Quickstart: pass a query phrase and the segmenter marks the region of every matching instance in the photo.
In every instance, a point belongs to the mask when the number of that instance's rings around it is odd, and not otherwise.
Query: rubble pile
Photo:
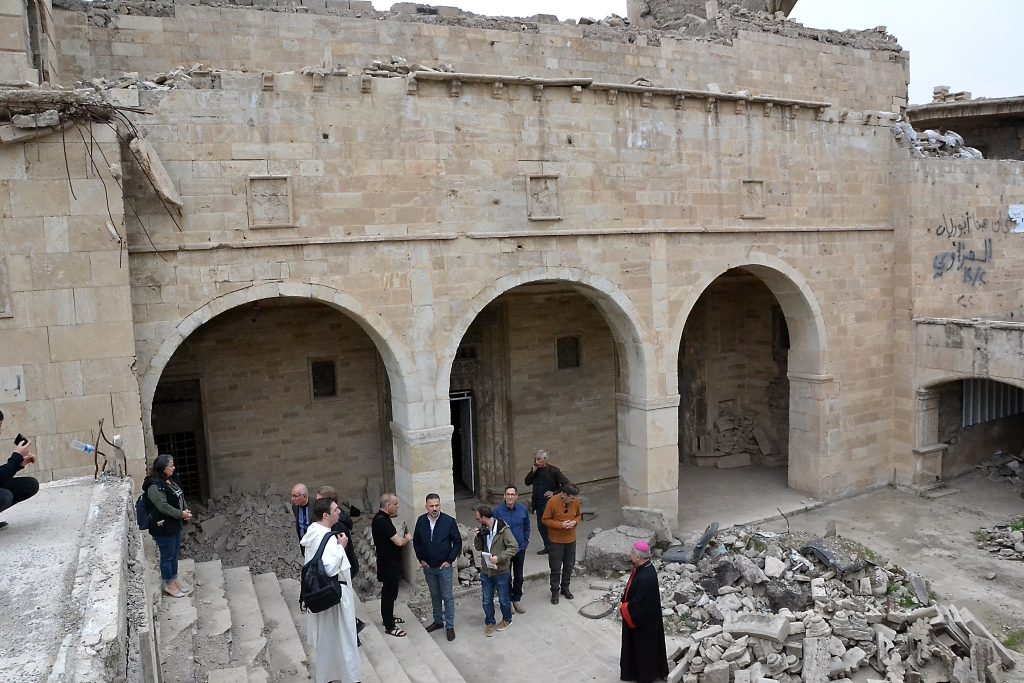
[[[698,465],[723,469],[747,466],[755,462],[766,465],[775,465],[784,464],[784,458],[777,456],[772,440],[764,429],[757,424],[754,416],[749,413],[740,418],[730,415],[721,415],[714,423],[713,446],[709,447],[702,443],[696,458]]]
[[[658,571],[666,632],[684,636],[670,660],[670,680],[691,683],[767,683],[765,679],[785,683],[861,680],[883,679],[888,683],[924,681],[952,681],[956,683],[981,683],[1004,680],[1004,670],[1014,667],[1013,657],[968,610],[933,603],[923,579],[885,561],[859,545],[838,537],[814,538],[807,534],[777,534],[742,529],[715,537],[696,553],[704,556],[694,565],[681,560],[694,559],[690,552],[671,548],[653,561]],[[617,604],[629,575],[624,573],[618,582],[596,582],[590,587],[607,589],[606,601]]]
[[[439,64],[435,67],[431,67],[418,63],[410,63],[404,57],[391,55],[387,60],[373,60],[367,65],[363,67],[363,73],[372,77],[384,78],[403,77],[417,71],[430,71],[452,73],[457,72],[453,64]]]
[[[190,503],[194,521],[186,526],[182,547],[182,557],[192,558],[197,562],[219,559],[225,568],[248,566],[253,574],[273,572],[280,578],[299,578],[304,555],[296,537],[295,522],[290,502],[282,495],[268,491],[261,494],[247,493],[231,494],[208,501],[206,505]],[[367,596],[377,589],[375,566],[366,571],[363,559],[367,550],[373,556],[373,549],[369,539],[369,520],[363,515],[354,519],[353,537],[360,560],[360,573],[353,582],[362,595]]]
[[[918,133],[909,122],[902,121],[893,125],[892,130],[898,142],[903,146],[909,149],[913,158],[951,158],[980,159],[984,158],[981,152],[975,148],[966,146],[962,137],[953,131],[948,131],[944,133],[931,129]]]
[[[975,536],[978,542],[977,547],[997,555],[1002,558],[1011,560],[1024,561],[1024,516],[992,527],[982,528],[975,532]]]
[[[951,92],[950,86],[937,86],[933,88],[933,98],[932,103],[962,102],[972,100],[972,93],[968,91]]]
[[[1016,456],[999,450],[989,459],[976,465],[976,469],[985,470],[990,480],[1003,481],[1021,487],[1024,482],[1024,452]]]
[[[127,72],[117,77],[106,78],[100,77],[94,78],[84,81],[77,81],[76,86],[87,91],[97,92],[112,89],[159,90],[163,91],[185,87],[193,87],[192,83],[194,78],[209,78],[213,72],[202,64],[198,63],[189,68],[180,65],[169,71],[150,75],[143,77],[137,72]]]

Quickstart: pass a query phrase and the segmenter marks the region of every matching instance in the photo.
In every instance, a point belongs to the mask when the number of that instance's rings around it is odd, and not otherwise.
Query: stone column
[[[938,392],[919,387],[916,392],[915,425],[915,446],[913,450],[913,460],[912,486],[917,489],[933,488],[941,482],[942,462],[948,445],[939,442],[939,412],[940,398]]]
[[[395,460],[394,464],[396,493],[400,502],[398,517],[393,521],[400,534],[402,530],[402,522],[406,522],[409,532],[413,531],[416,518],[425,511],[425,498],[428,493],[435,492],[441,497],[443,511],[455,517],[454,490],[451,443],[453,429],[452,425],[414,430],[410,430],[393,421],[391,425],[393,437]],[[421,581],[421,573],[410,545],[403,555],[405,578],[414,583]]]
[[[678,413],[679,395],[650,398],[640,398],[626,394],[616,394],[618,440],[619,488],[621,505],[661,509],[673,530],[678,528]]]
[[[791,372],[787,374],[790,384],[788,481],[790,488],[822,498],[828,498],[828,477],[837,469],[830,461],[831,456],[828,440],[828,401],[833,398],[837,389],[832,376]]]

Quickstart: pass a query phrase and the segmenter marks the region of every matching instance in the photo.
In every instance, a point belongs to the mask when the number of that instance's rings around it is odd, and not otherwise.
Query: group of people
[[[299,483],[290,490],[296,533],[307,564],[315,557],[325,536],[330,534],[320,558],[329,576],[336,576],[343,586],[341,603],[322,612],[307,615],[307,637],[316,654],[316,683],[335,681],[354,683],[361,679],[358,634],[364,624],[357,619],[351,578],[360,571],[351,536],[352,524],[351,511],[339,503],[336,489],[322,485],[312,500],[307,485]],[[411,543],[431,597],[433,618],[426,632],[444,630],[448,641],[455,640],[454,572],[462,549],[462,537],[455,519],[441,510],[441,496],[432,492],[425,497],[425,513],[419,516],[412,532],[394,527],[399,508],[398,496],[391,492],[383,494],[370,526],[377,556],[377,578],[382,584],[380,612],[385,634],[404,638],[404,620],[393,613],[402,574],[402,552]],[[531,536],[530,512],[520,501],[516,485],[508,485],[499,506],[477,505],[472,509],[478,526],[472,533],[472,541],[481,558],[480,576],[485,636],[510,628],[514,615],[527,612],[522,604],[525,555]],[[620,659],[620,680],[645,682],[664,679],[668,674],[659,588],[648,545],[639,541],[630,552],[633,568],[619,606],[623,626]],[[544,546],[538,553],[549,557],[551,604],[574,597],[570,587],[575,557],[577,528],[582,519],[578,491],[555,466],[549,463],[546,451],[538,451],[524,482],[533,486],[532,505]],[[192,589],[178,578],[177,568],[182,526],[191,519],[181,488],[173,478],[175,468],[172,456],[161,453],[156,459],[142,486],[153,508],[149,529],[159,549],[163,592],[173,597],[183,597]],[[27,462],[27,447],[12,454],[9,465]],[[494,602],[496,593],[502,621],[496,623]],[[0,504],[5,502],[0,488]]]

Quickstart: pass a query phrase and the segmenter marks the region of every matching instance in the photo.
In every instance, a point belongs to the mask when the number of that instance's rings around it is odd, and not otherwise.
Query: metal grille
[[[963,414],[962,427],[967,427],[1019,413],[1024,412],[1024,389],[996,381],[984,379],[965,379],[963,383]]]
[[[195,432],[190,431],[156,435],[154,437],[158,452],[170,454],[174,459],[175,475],[184,492],[186,498],[201,498],[200,479],[196,436]]]

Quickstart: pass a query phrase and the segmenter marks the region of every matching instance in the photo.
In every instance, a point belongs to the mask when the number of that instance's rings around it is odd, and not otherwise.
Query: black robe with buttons
[[[667,678],[669,674],[661,603],[657,573],[651,562],[646,563],[634,569],[628,582],[620,606],[620,613],[622,617],[622,641],[620,657],[620,680],[646,683]]]

